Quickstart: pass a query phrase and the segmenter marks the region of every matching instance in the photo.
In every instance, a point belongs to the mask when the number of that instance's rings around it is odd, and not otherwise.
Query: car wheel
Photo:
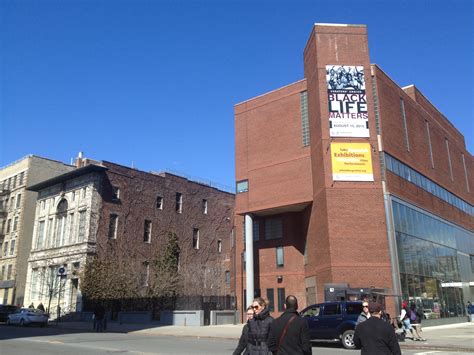
[[[354,330],[348,330],[344,332],[342,336],[342,345],[347,349],[355,349],[354,339]]]

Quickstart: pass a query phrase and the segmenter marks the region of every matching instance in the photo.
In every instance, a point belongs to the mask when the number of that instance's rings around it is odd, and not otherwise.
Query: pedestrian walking
[[[408,315],[407,307],[407,303],[405,300],[402,304],[402,308],[399,319],[401,320],[403,329],[405,336],[408,329],[409,330],[412,336],[412,340],[415,340],[415,336],[413,328],[411,325],[410,319]]]
[[[270,349],[274,355],[310,355],[312,352],[308,323],[304,319],[300,317],[297,311],[298,307],[297,297],[290,295],[285,299],[285,312],[271,323],[268,343]]]
[[[98,332],[103,332],[104,328],[104,325],[105,311],[104,307],[99,303],[100,304],[97,304],[94,310],[94,319],[95,331]]]
[[[266,301],[260,297],[256,297],[252,303],[252,307],[254,311],[254,315],[248,324],[248,354],[253,355],[269,355],[271,353],[268,347],[268,340],[270,325],[273,321],[273,319],[270,314]]]
[[[363,306],[362,311],[359,316],[356,322],[356,326],[357,325],[365,321],[370,318],[369,305],[370,304],[366,301],[363,301],[362,308]]]
[[[249,321],[253,318],[254,314],[253,307],[249,306],[246,311],[246,319],[247,321],[242,330],[242,333],[237,347],[233,353],[233,355],[241,355],[243,350],[245,350],[244,354],[248,354],[247,343],[248,345],[248,325]]]
[[[35,307],[33,301],[29,306],[28,308],[30,309],[34,309]]]
[[[468,318],[468,322],[472,322],[474,317],[474,304],[473,306],[469,300],[467,303],[467,310]]]
[[[354,340],[356,347],[361,349],[361,355],[401,355],[401,351],[394,331],[390,324],[381,319],[382,312],[382,308],[379,303],[371,302],[369,305],[369,312],[371,313],[371,317],[358,325],[355,329]]]
[[[37,309],[42,311],[45,312],[45,310],[44,306],[40,301],[40,304],[38,304]]]
[[[423,339],[420,334],[421,330],[421,321],[422,315],[421,313],[417,311],[415,303],[411,304],[410,309],[407,313],[407,316],[410,320],[410,324],[416,336],[416,337],[412,339],[415,341],[426,341],[426,339]]]

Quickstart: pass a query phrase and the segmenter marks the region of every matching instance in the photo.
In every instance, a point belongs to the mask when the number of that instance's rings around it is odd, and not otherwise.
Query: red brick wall
[[[468,177],[472,181],[473,171],[473,159],[465,147],[464,138],[442,114],[438,112],[418,90],[413,86],[403,89],[399,88],[382,70],[374,66],[379,98],[383,145],[383,150],[412,168],[469,203],[474,204],[472,185],[468,193],[462,155],[464,155]],[[389,172],[387,172],[387,185],[390,192],[401,198],[448,220],[472,230],[474,229],[474,218],[413,184]],[[401,96],[404,101],[409,141],[409,152],[405,146],[400,103]],[[426,126],[428,122],[434,165],[433,169],[430,157],[428,135]],[[450,174],[448,154],[446,145],[448,139],[453,179]]]
[[[308,87],[311,131],[311,136],[321,136],[321,141],[312,141],[313,188],[314,194],[313,208],[308,236],[308,246],[317,250],[309,252],[314,256],[306,268],[306,277],[316,276],[318,300],[323,300],[324,284],[331,282],[345,282],[354,287],[373,287],[392,288],[390,261],[388,254],[387,237],[378,152],[370,77],[370,65],[367,42],[367,32],[365,27],[349,27],[315,26],[309,40],[305,53],[305,75]],[[369,120],[370,138],[329,138],[329,114],[327,104],[326,65],[363,65],[365,70],[366,92],[369,109]],[[372,155],[374,182],[333,182],[332,177],[330,150],[330,142],[369,142],[373,148]]]

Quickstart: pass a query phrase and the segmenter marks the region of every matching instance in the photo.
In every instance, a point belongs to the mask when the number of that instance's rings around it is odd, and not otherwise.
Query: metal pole
[[[59,277],[59,292],[58,297],[57,314],[57,323],[59,323],[60,319],[60,306],[61,290],[61,282],[62,274],[60,274]]]

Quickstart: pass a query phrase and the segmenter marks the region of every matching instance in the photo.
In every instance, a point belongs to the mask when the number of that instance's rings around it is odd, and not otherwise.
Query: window
[[[324,305],[323,315],[326,316],[332,316],[341,314],[341,309],[339,304],[328,304]]]
[[[448,162],[450,175],[451,181],[454,181],[453,174],[451,158],[450,153],[449,142],[447,138],[446,137],[445,141],[447,153],[448,158]]]
[[[253,222],[253,241],[259,241],[260,228],[259,227],[259,220],[254,219]]]
[[[4,241],[3,247],[4,245],[3,255],[6,256],[7,256],[8,252],[8,246],[9,242],[7,240],[5,243]]]
[[[274,312],[275,305],[274,304],[274,289],[272,288],[267,288],[266,291],[268,303],[269,310],[270,312]]]
[[[16,198],[16,208],[20,208],[21,202],[21,194],[18,194]]]
[[[162,210],[163,208],[163,197],[161,196],[157,196],[156,203],[156,208]]]
[[[17,215],[14,219],[13,227],[13,231],[17,231],[18,227],[18,217]]]
[[[74,230],[75,232],[74,226],[75,228],[74,219],[74,213],[71,213],[69,216],[69,229],[68,233],[69,237],[69,243],[75,243],[75,239]]]
[[[176,202],[175,209],[177,213],[182,213],[182,194],[177,192],[176,195]]]
[[[207,214],[208,212],[208,201],[205,199],[203,199],[202,202],[202,208],[203,214]]]
[[[143,288],[144,287],[148,287],[149,285],[149,279],[150,269],[149,262],[145,261],[147,262],[143,262],[142,267],[143,267],[141,284]]]
[[[7,227],[6,232],[7,234],[10,233],[11,227],[11,219],[8,219],[7,222]]]
[[[248,192],[248,180],[241,180],[243,181],[238,181],[236,184],[236,192],[239,193]]]
[[[12,188],[14,189],[16,186],[16,176],[13,176],[12,179]]]
[[[48,228],[47,233],[47,239],[45,243],[45,247],[46,246],[50,245],[49,246],[53,245],[53,240],[52,242],[53,234],[53,229],[54,231],[53,223],[53,219],[51,218],[49,218],[47,228]]]
[[[303,147],[309,146],[310,142],[309,129],[308,108],[307,91],[304,91],[300,93],[300,105],[301,117],[302,137]]]
[[[282,232],[282,222],[281,218],[269,218],[265,220],[265,240],[280,239],[283,237]]]
[[[277,267],[283,267],[284,265],[284,251],[283,247],[277,247],[276,250],[276,263]]]
[[[360,303],[347,303],[346,306],[346,313],[348,314],[355,315],[359,315],[362,311],[362,304]]]
[[[10,255],[14,255],[16,241],[14,240],[12,240],[10,244]]]
[[[6,267],[7,266],[3,265],[1,271],[0,280],[4,280],[5,279],[5,275]]]
[[[230,286],[231,276],[230,271],[225,271],[225,281],[227,286]]]
[[[9,266],[8,264],[7,273],[7,280],[10,280],[12,276],[12,264],[10,264]]]
[[[83,200],[86,196],[86,189],[88,188],[85,187],[81,189],[81,192],[82,196],[81,196]]]
[[[285,297],[285,288],[278,288],[277,293],[278,291],[278,310],[279,312],[283,312],[284,311]]]
[[[85,231],[86,223],[86,211],[84,210],[79,212],[78,234],[77,239],[78,237],[78,242],[80,242],[84,240],[86,236],[86,229]]]
[[[425,119],[425,124],[426,128],[427,138],[429,150],[429,154],[431,163],[431,166],[434,170],[434,161],[432,147],[430,135],[429,123]]]
[[[407,123],[406,116],[404,101],[401,97],[400,99],[400,106],[402,121],[402,123],[404,131],[404,143],[407,151],[411,151],[410,150],[408,135]]]
[[[222,251],[222,242],[223,241],[219,240],[218,239],[217,244],[218,253],[221,253]]]
[[[112,189],[112,199],[115,200],[119,200],[120,198],[120,188],[118,187],[113,186]]]
[[[151,238],[152,222],[149,220],[145,220],[144,223],[144,235],[143,239],[145,243],[151,243]]]
[[[31,298],[32,300],[36,300],[38,295],[38,268],[34,268],[31,272],[31,283],[30,281],[31,289]]]
[[[108,238],[111,239],[116,239],[117,237],[118,218],[118,215],[116,214],[110,214],[109,219],[109,229]]]
[[[199,229],[195,228],[193,230],[193,238],[192,245],[195,250],[199,249]]]
[[[19,174],[19,183],[18,181],[19,186],[23,185],[24,179],[24,172],[23,172]]]
[[[38,249],[42,248],[43,244],[44,234],[45,225],[45,221],[39,221],[38,226],[38,230],[36,244],[36,249]]]
[[[305,313],[301,316],[306,317],[318,317],[320,314],[320,306],[313,306],[305,311]]]

